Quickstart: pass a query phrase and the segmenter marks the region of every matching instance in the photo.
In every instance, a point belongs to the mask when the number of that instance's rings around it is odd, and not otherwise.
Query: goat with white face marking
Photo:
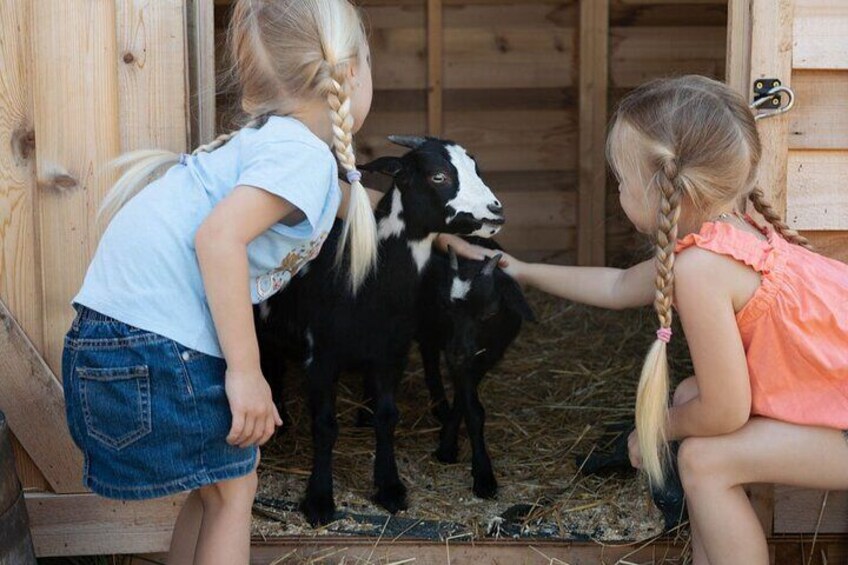
[[[439,446],[435,455],[441,462],[456,463],[458,451],[458,428],[464,418],[472,449],[473,492],[482,499],[496,496],[497,484],[484,440],[485,411],[478,397],[478,386],[486,374],[502,357],[519,332],[523,320],[533,320],[534,316],[517,283],[509,276],[496,267],[500,254],[483,262],[460,259],[451,251],[449,258],[435,256],[428,267],[419,297],[420,320],[417,336],[424,366],[426,383],[430,391],[434,413],[442,424]],[[451,408],[447,402],[440,372],[440,355],[442,351],[454,386],[454,400]],[[476,239],[477,244],[496,249],[495,243]]]
[[[376,441],[374,479],[376,488],[375,501],[392,512],[406,508],[406,489],[399,477],[394,452],[394,431],[398,416],[394,393],[407,362],[408,352],[416,330],[418,314],[415,306],[422,272],[429,260],[436,233],[495,234],[503,222],[501,205],[478,176],[472,159],[456,143],[430,138],[392,138],[413,149],[401,157],[384,157],[360,168],[393,176],[393,186],[380,201],[376,209],[379,243],[379,264],[354,297],[346,281],[333,266],[338,239],[338,224],[330,234],[320,255],[311,262],[308,272],[295,278],[285,290],[270,299],[264,316],[256,318],[263,358],[263,372],[272,382],[278,379],[281,349],[274,342],[301,345],[301,359],[307,359],[307,386],[312,416],[313,468],[301,508],[312,524],[331,522],[334,512],[332,473],[332,452],[338,430],[335,412],[335,383],[340,370],[351,369],[363,372],[374,395],[374,422]]]

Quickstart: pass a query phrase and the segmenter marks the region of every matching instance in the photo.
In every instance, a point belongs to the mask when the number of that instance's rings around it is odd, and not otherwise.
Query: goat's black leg
[[[472,465],[473,491],[475,495],[481,498],[494,498],[497,493],[497,482],[493,472],[491,460],[486,448],[484,434],[485,410],[479,399],[478,387],[481,377],[475,377],[469,372],[456,379],[456,386],[463,390],[458,399],[465,403],[463,412],[472,449]]]
[[[434,455],[438,461],[449,464],[456,463],[458,455],[458,431],[462,420],[465,403],[461,398],[462,392],[459,388],[455,388],[453,405],[449,410],[446,418],[441,427],[440,434],[439,445]]]
[[[444,425],[449,416],[450,408],[447,401],[440,369],[440,351],[437,345],[427,340],[422,340],[419,345],[425,376],[425,382],[430,394],[431,402],[431,409],[432,413],[440,423]]]
[[[335,513],[333,494],[332,451],[338,435],[338,427],[335,412],[337,370],[328,357],[316,357],[307,374],[307,384],[312,420],[313,452],[313,465],[305,496],[299,507],[312,525],[326,524],[332,521]]]
[[[374,476],[376,491],[373,501],[393,513],[407,508],[406,488],[399,478],[394,449],[394,435],[399,416],[395,398],[397,385],[403,371],[403,367],[381,367],[373,373],[376,397],[374,420],[376,442]]]
[[[284,389],[286,368],[286,357],[281,353],[279,344],[273,339],[258,332],[258,339],[260,350],[260,365],[263,375],[268,383],[272,393],[272,399],[283,421],[282,432],[287,431],[291,426],[292,420],[286,409]]]

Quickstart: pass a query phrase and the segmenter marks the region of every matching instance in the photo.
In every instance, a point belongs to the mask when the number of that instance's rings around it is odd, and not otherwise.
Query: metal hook
[[[755,111],[772,99],[773,95],[783,92],[787,93],[788,99],[787,104],[775,110],[762,113],[755,113],[755,120],[771,117],[788,112],[794,106],[795,98],[794,92],[787,86],[781,85],[770,89],[763,95],[748,106]]]

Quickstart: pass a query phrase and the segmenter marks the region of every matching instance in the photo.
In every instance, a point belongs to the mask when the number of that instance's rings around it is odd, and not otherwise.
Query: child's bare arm
[[[652,303],[655,295],[654,281],[656,272],[653,260],[645,261],[627,269],[618,269],[602,267],[575,267],[521,262],[512,257],[506,257],[507,266],[503,269],[522,283],[533,286],[545,292],[574,301],[610,309],[622,309],[643,306]]]
[[[286,201],[263,190],[240,185],[216,206],[197,231],[195,238],[195,244],[207,298],[221,347],[227,362],[227,394],[233,413],[233,425],[228,440],[233,444],[243,446],[266,441],[274,431],[274,425],[282,423],[271,399],[270,389],[261,372],[259,358],[258,342],[254,326],[249,287],[247,244],[277,222],[300,212]]]

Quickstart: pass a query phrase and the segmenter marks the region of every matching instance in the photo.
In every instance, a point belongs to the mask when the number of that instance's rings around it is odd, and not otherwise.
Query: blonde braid
[[[666,445],[666,424],[668,417],[668,397],[669,381],[666,344],[669,337],[673,318],[672,307],[674,291],[674,264],[683,186],[677,162],[673,157],[668,157],[654,177],[660,192],[660,206],[655,257],[657,269],[656,292],[654,304],[660,323],[658,338],[650,349],[643,367],[637,392],[636,413],[636,426],[643,466],[652,484],[662,486],[664,482],[664,466],[665,458],[660,456]]]
[[[761,214],[765,220],[769,222],[782,237],[789,242],[803,247],[809,250],[814,251],[813,247],[807,239],[791,228],[782,220],[780,216],[772,206],[765,198],[763,191],[759,188],[755,188],[749,193],[748,197],[757,212]]]
[[[330,77],[327,98],[331,111],[334,151],[341,166],[345,171],[351,187],[348,208],[337,250],[337,265],[342,263],[346,246],[350,240],[350,250],[349,273],[352,292],[357,291],[377,262],[377,241],[376,224],[368,195],[359,179],[353,145],[353,135],[354,119],[351,113],[351,100],[341,82]]]

